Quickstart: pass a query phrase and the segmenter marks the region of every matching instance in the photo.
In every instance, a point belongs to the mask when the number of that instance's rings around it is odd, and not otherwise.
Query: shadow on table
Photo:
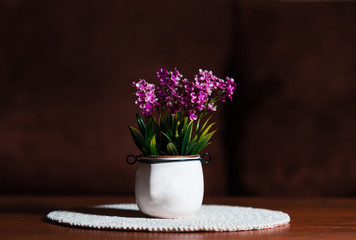
[[[94,215],[107,216],[121,217],[134,218],[151,218],[138,210],[125,209],[115,208],[108,208],[88,207],[79,207],[77,208],[72,208],[65,211],[67,211],[79,213],[90,214]]]

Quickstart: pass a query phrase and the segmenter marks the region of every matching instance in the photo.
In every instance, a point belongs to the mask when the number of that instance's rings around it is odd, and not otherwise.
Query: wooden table
[[[130,239],[235,239],[339,239],[356,239],[356,199],[338,198],[295,198],[291,199],[281,198],[255,198],[223,197],[205,198],[205,204],[219,204],[258,207],[284,211],[290,215],[291,219],[291,223],[287,225],[268,230],[262,230],[235,232],[209,233],[210,232],[187,233],[160,233],[140,232],[97,230],[74,228],[58,225],[47,222],[44,218],[48,212],[60,209],[105,204],[134,202],[134,197],[85,197],[81,196],[59,197],[29,197],[16,196],[12,197],[0,197],[0,240],[15,239]]]

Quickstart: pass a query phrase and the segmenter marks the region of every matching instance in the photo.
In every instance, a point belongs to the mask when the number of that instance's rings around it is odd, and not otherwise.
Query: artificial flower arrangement
[[[200,70],[192,82],[187,79],[175,69],[171,72],[162,68],[156,73],[160,81],[158,85],[141,80],[132,83],[137,90],[136,94],[137,98],[136,103],[139,107],[143,116],[136,114],[138,128],[130,126],[129,129],[135,143],[142,153],[136,156],[131,154],[127,156],[126,160],[129,165],[138,162],[136,174],[135,187],[136,202],[140,210],[146,215],[163,218],[173,218],[186,217],[196,213],[202,204],[204,192],[204,183],[202,167],[202,163],[208,163],[211,159],[210,154],[206,153],[200,156],[199,152],[209,145],[212,136],[216,130],[210,130],[215,123],[209,123],[212,112],[216,111],[218,102],[224,102],[228,99],[232,100],[232,95],[237,86],[232,78],[221,79],[213,75],[211,71]],[[209,161],[202,161],[205,155],[209,156]]]
[[[156,75],[160,81],[158,85],[149,83],[142,79],[137,82],[133,82],[133,86],[137,89],[136,95],[137,99],[135,102],[139,107],[143,116],[136,114],[138,128],[130,126],[129,130],[136,145],[140,150],[144,156],[163,156],[167,155],[174,156],[178,155],[183,156],[195,155],[209,145],[209,141],[216,130],[212,131],[211,129],[214,123],[209,123],[212,112],[216,111],[218,102],[225,102],[227,99],[232,100],[232,96],[236,88],[236,84],[232,78],[221,79],[213,75],[212,71],[207,71],[199,70],[199,74],[195,75],[193,82],[183,77],[176,68],[172,71],[160,68]]]

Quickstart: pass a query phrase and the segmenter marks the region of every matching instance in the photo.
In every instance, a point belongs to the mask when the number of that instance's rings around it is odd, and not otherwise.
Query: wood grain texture
[[[95,230],[68,227],[54,224],[47,222],[44,218],[48,212],[54,210],[103,204],[124,203],[134,202],[134,197],[106,197],[102,196],[98,197],[82,196],[74,197],[0,197],[0,239],[4,240],[11,239],[237,239],[350,239],[356,239],[356,199],[350,198],[312,198],[308,199],[304,198],[299,199],[297,198],[247,198],[223,197],[207,198],[205,204],[217,204],[258,207],[284,211],[290,215],[291,219],[291,223],[285,226],[267,230],[215,233],[161,233],[139,232]]]

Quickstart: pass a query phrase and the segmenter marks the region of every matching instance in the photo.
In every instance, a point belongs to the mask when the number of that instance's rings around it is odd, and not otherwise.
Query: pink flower
[[[155,86],[156,85],[147,83],[145,80],[141,79],[140,78],[139,82],[133,82],[133,84],[137,89],[136,96],[138,96],[137,100],[135,102],[141,109],[142,114],[144,114],[148,116],[152,114],[155,110],[156,107],[159,106],[158,99],[155,94]]]
[[[215,103],[209,103],[207,108],[211,111],[216,111],[217,108],[218,107],[213,104]]]
[[[197,114],[196,116],[195,110],[190,109],[189,111],[188,109],[188,113],[190,120],[196,120],[197,118]]]

